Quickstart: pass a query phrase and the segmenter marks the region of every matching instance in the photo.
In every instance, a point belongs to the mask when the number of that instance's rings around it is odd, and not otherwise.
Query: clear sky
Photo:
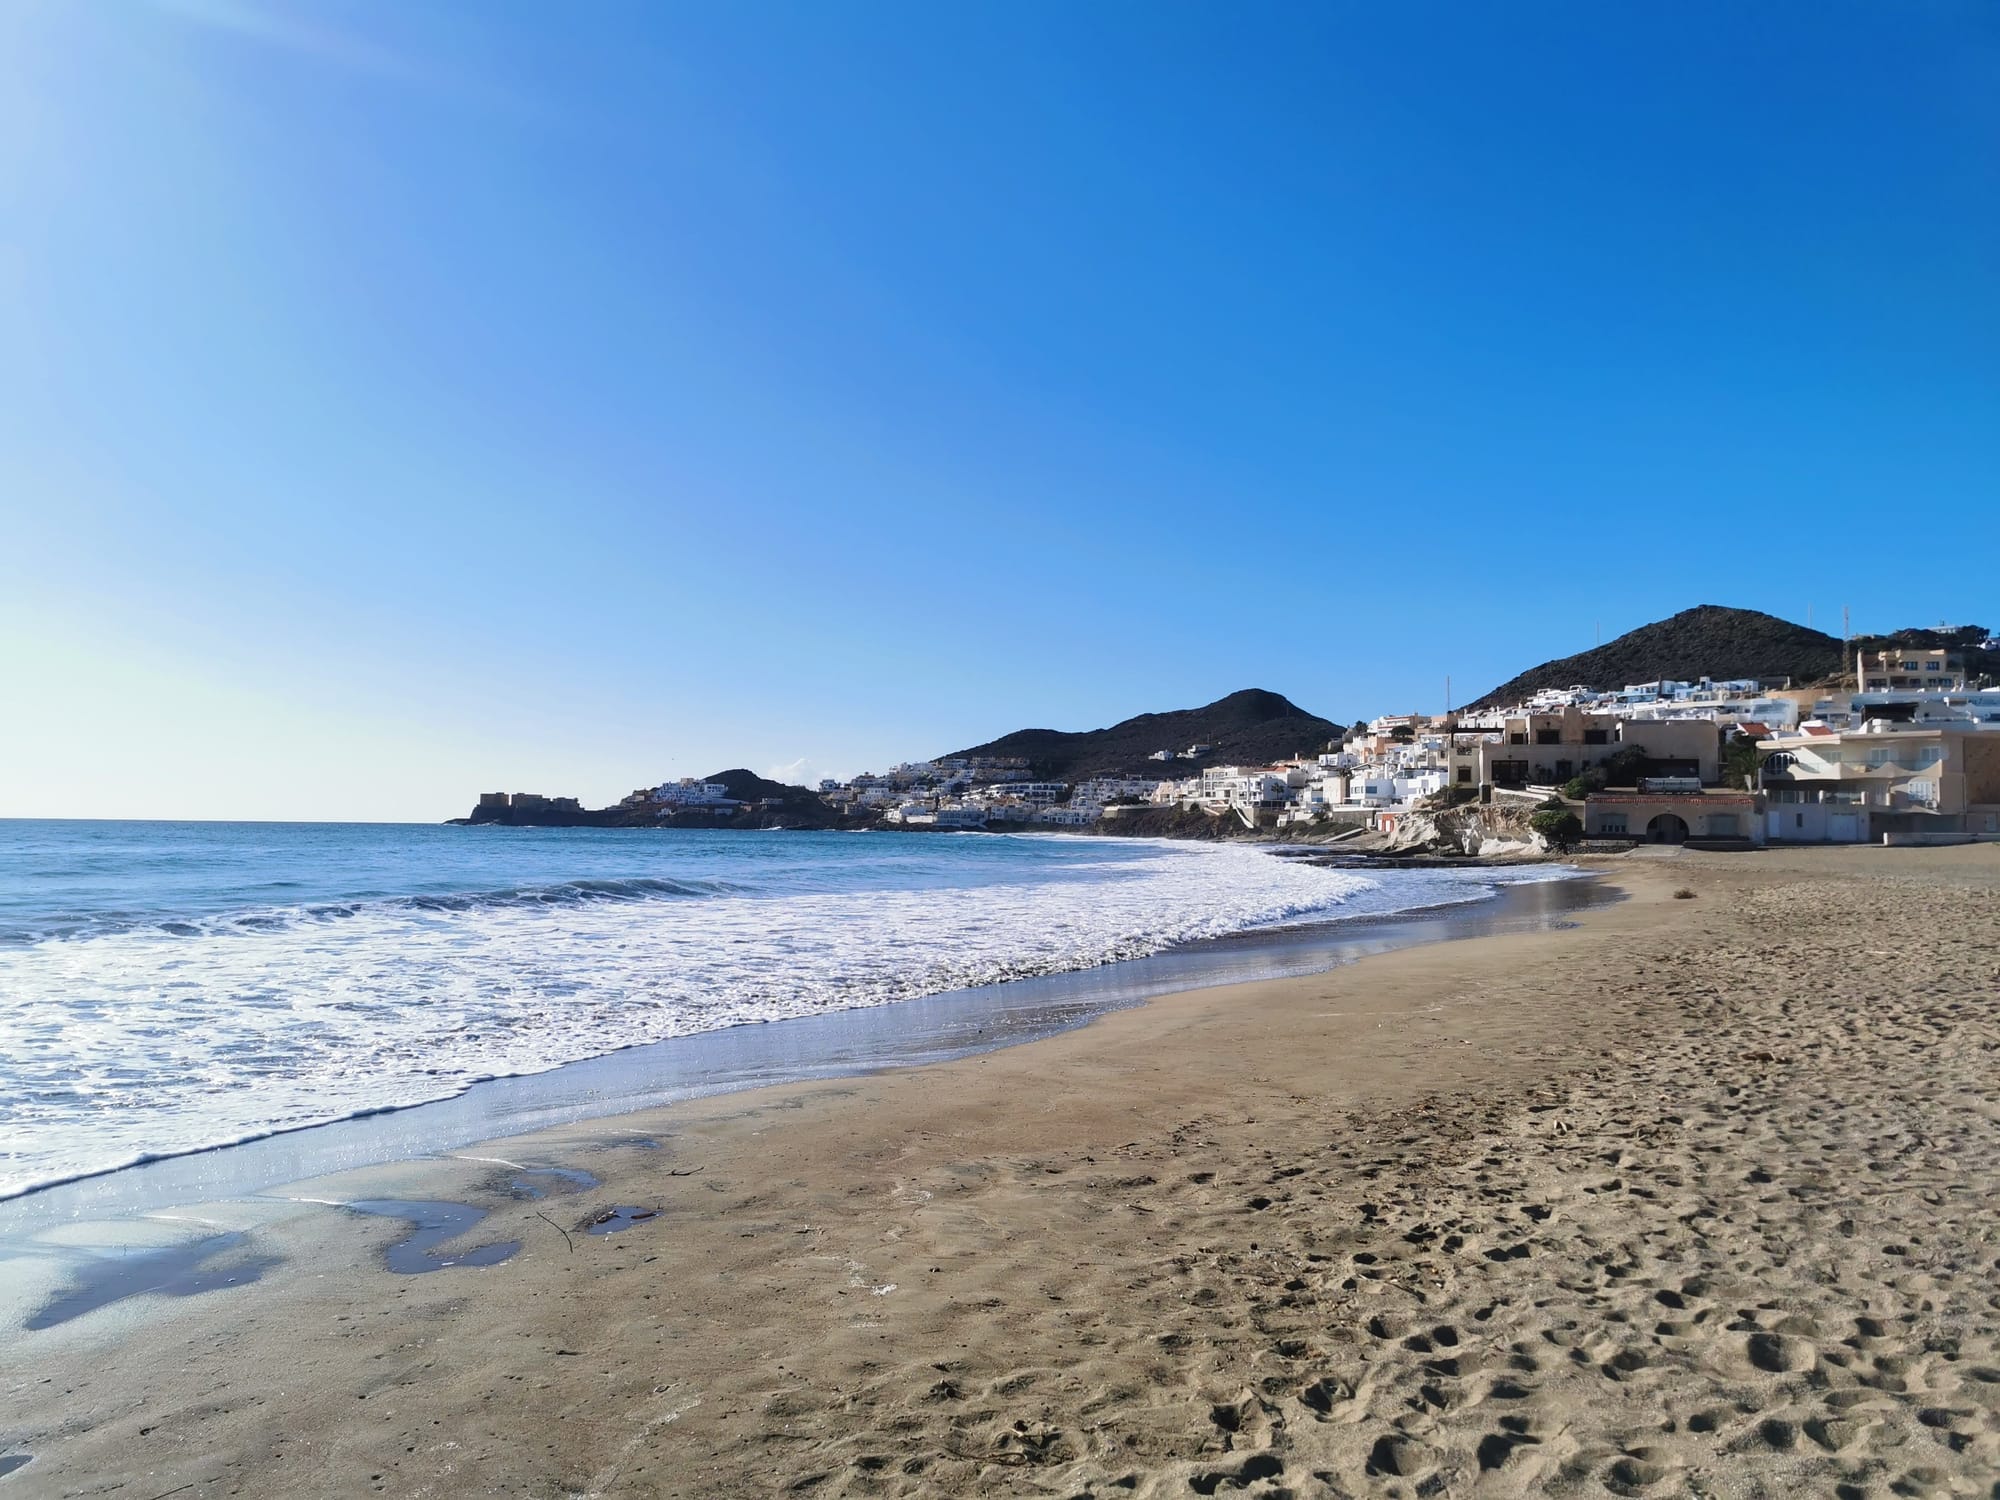
[[[3,0],[0,43],[0,814],[442,819],[490,788],[612,799],[639,784],[736,765],[817,777],[943,752],[1028,724],[1081,729],[1262,685],[1338,720],[1472,697],[1518,670],[1698,602],[1747,605],[1838,630],[2000,616],[2000,6],[1965,3],[1067,4]]]

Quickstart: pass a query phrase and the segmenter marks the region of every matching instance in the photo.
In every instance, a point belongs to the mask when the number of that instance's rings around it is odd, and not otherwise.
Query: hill
[[[774,801],[817,800],[817,794],[806,788],[786,784],[759,776],[745,768],[736,768],[715,773],[703,778],[704,782],[721,784],[726,787],[728,796],[741,801],[770,800]]]
[[[1277,693],[1249,688],[1199,708],[1139,715],[1106,728],[1076,732],[1027,728],[978,746],[952,752],[953,756],[1016,756],[1026,758],[1037,777],[1073,782],[1094,775],[1169,776],[1216,764],[1264,764],[1296,754],[1316,752],[1344,732],[1341,726],[1307,712]],[[1151,761],[1152,752],[1168,748],[1180,752],[1197,743],[1214,747],[1196,760]]]
[[[1836,638],[1762,612],[1704,604],[1639,628],[1591,650],[1541,664],[1497,687],[1468,707],[1479,708],[1517,704],[1541,689],[1583,685],[1599,692],[1659,679],[1787,678],[1802,685],[1841,671],[1842,643]]]

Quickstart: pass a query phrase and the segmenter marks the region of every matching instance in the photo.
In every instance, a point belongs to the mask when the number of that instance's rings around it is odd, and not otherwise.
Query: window
[[[1469,784],[1471,780],[1471,768],[1466,766],[1459,766],[1456,772],[1456,781],[1462,784]]]
[[[1529,742],[1526,732],[1509,732],[1508,743],[1512,745],[1525,745]]]
[[[1940,671],[1942,664],[1937,662],[1930,662],[1926,664],[1925,670],[1932,672]]]
[[[1598,830],[1605,835],[1625,835],[1628,831],[1627,815],[1621,813],[1608,813],[1601,816]]]
[[[1608,736],[1607,731],[1600,729],[1588,729],[1583,732],[1583,742],[1587,745],[1603,745],[1608,743]]]
[[[1545,728],[1536,730],[1535,737],[1535,743],[1539,745],[1554,745],[1560,743],[1560,730],[1553,728]]]

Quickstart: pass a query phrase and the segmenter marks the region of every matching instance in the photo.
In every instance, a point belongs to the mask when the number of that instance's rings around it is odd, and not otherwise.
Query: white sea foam
[[[866,889],[845,889],[835,868],[764,885],[724,880],[585,880],[455,894],[328,902],[94,931],[0,948],[0,1197],[86,1171],[457,1093],[479,1078],[534,1072],[638,1043],[1106,963],[1267,923],[1481,896],[1484,884],[1441,877],[1397,889],[1354,873],[1304,867],[1249,848],[1184,844],[1107,848],[1100,864],[1065,840],[1060,865],[1038,871],[1032,858],[1000,884],[872,879]]]

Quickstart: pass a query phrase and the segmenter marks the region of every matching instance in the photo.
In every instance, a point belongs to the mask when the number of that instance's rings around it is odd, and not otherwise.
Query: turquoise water
[[[0,1197],[119,1165],[457,1094],[481,1078],[532,1073],[646,1042],[1091,967],[1249,929],[1479,899],[1494,889],[1491,871],[1358,873],[1306,867],[1252,847],[1042,836],[507,829],[384,825],[199,824],[0,821]]]

